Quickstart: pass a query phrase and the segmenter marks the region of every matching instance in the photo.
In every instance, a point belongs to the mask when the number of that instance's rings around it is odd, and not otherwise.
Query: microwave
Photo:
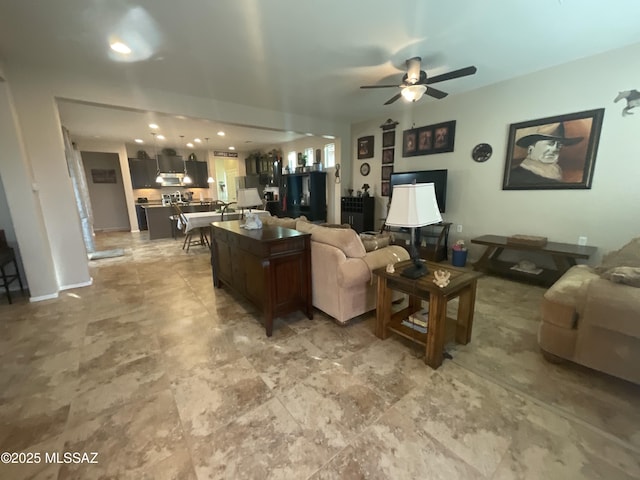
[[[161,186],[171,187],[175,187],[184,186],[183,180],[185,175],[184,173],[160,173],[160,177],[162,178]]]

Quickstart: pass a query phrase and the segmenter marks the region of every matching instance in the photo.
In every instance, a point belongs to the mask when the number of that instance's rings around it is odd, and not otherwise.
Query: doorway
[[[81,155],[93,212],[93,231],[129,231],[130,227],[119,157],[117,153],[95,152],[88,152],[82,151]]]

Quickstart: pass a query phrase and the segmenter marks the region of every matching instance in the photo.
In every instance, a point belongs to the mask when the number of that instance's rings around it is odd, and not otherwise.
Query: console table
[[[261,229],[249,230],[242,228],[240,221],[212,222],[211,233],[211,262],[214,286],[220,288],[223,283],[249,300],[263,312],[266,334],[270,337],[273,331],[273,317],[301,310],[309,319],[313,319],[312,304],[311,261],[310,234],[276,226],[265,226]]]
[[[420,258],[435,262],[439,262],[448,258],[448,240],[449,230],[452,224],[451,222],[441,222],[436,224],[425,226],[419,228],[420,240],[419,252]],[[382,231],[386,230],[391,232],[394,239],[391,244],[403,246],[410,252],[410,246],[409,244],[411,236],[409,229],[403,229],[384,225]]]
[[[442,364],[445,344],[452,339],[461,344],[467,344],[471,339],[477,280],[483,274],[463,269],[426,261],[430,273],[418,279],[411,279],[403,276],[399,273],[413,261],[398,262],[393,273],[386,272],[386,266],[373,271],[378,278],[375,333],[378,338],[385,339],[393,332],[426,347],[425,363],[436,370]],[[421,300],[428,300],[429,306],[427,333],[422,333],[402,324],[402,320],[421,309]],[[409,294],[409,303],[407,307],[395,312],[392,311],[392,294],[394,290]],[[434,270],[444,270],[450,273],[450,283],[444,287],[438,287],[434,282]],[[459,296],[457,318],[447,317],[447,302]]]
[[[554,242],[548,242],[543,246],[509,243],[507,237],[495,235],[484,235],[479,237],[471,239],[471,243],[488,246],[483,255],[473,266],[475,270],[479,270],[511,278],[548,287],[554,283],[572,266],[576,265],[576,259],[587,259],[597,251],[596,247]],[[534,273],[514,270],[515,262],[507,262],[498,258],[504,250],[518,250],[544,254],[548,255],[553,259],[556,269],[541,268],[542,272]]]

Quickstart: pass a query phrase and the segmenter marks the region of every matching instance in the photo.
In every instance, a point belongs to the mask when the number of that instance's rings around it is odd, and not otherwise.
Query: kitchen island
[[[173,207],[154,204],[143,205],[146,214],[147,224],[150,240],[173,237],[174,233],[172,221],[170,217],[174,215],[175,211]],[[180,205],[181,210],[185,213],[209,211],[209,204],[192,203],[190,204]]]

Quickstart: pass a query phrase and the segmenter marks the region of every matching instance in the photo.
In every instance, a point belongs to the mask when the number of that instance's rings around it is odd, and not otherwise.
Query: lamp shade
[[[406,100],[414,102],[420,100],[427,89],[426,85],[420,84],[412,85],[406,87],[402,89],[401,94]]]
[[[250,188],[246,189],[238,189],[237,194],[237,207],[253,207],[258,205],[262,205],[262,200],[258,192],[257,188]]]
[[[393,187],[390,209],[385,223],[389,226],[413,228],[438,223],[442,221],[435,194],[435,187],[433,183],[397,185]]]

